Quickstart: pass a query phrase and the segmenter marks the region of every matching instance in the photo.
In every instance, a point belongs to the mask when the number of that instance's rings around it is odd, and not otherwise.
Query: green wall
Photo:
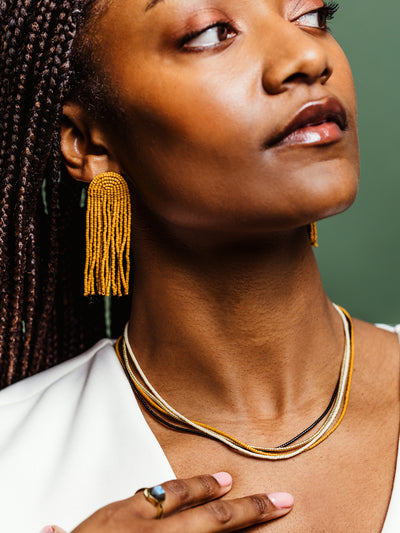
[[[353,207],[345,213],[319,223],[319,247],[315,252],[320,266],[325,289],[332,300],[344,306],[355,316],[375,322],[400,323],[400,176],[398,159],[400,154],[398,123],[400,118],[399,92],[400,82],[399,58],[400,54],[400,0],[355,0],[346,2],[342,0],[339,11],[332,26],[333,33],[346,52],[353,70],[358,99],[359,124],[361,159],[361,179],[359,196]]]

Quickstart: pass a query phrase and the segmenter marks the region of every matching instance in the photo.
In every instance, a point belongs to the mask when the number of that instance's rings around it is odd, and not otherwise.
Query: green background
[[[334,35],[345,51],[352,67],[358,99],[359,127],[361,158],[361,177],[359,197],[353,207],[343,214],[318,223],[319,237],[319,247],[316,252],[325,288],[331,299],[347,308],[355,316],[373,322],[400,323],[400,186],[398,157],[400,153],[398,126],[399,117],[400,53],[399,21],[400,17],[400,0],[355,0],[341,1],[339,10],[331,27]]]

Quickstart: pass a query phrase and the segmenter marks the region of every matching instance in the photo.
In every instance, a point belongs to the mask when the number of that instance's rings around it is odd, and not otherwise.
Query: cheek
[[[133,101],[128,94],[123,100],[123,105],[134,124],[134,129],[142,131],[146,134],[151,133],[152,138],[190,143],[194,147],[212,150],[229,149],[229,141],[246,133],[246,137],[251,136],[258,113],[257,103],[252,92],[250,80],[232,73],[230,77],[216,78],[215,74],[204,75],[204,70],[198,77],[194,71],[181,77],[173,77],[168,72],[164,77],[161,73],[156,83],[150,80],[132,91],[140,97]]]
[[[166,217],[171,217],[171,211],[177,214],[179,208],[186,209],[189,204],[192,214],[195,209],[220,210],[222,202],[226,202],[229,187],[232,203],[236,192],[238,197],[243,195],[243,175],[254,175],[256,158],[261,156],[260,143],[255,126],[259,114],[254,97],[251,106],[248,85],[232,75],[232,79],[218,80],[191,77],[190,84],[169,79],[168,83],[148,84],[146,89],[139,88],[133,93],[144,95],[138,99],[139,105],[127,95],[123,98],[123,105],[129,118],[126,127],[127,135],[117,143],[118,156],[127,172],[133,176],[144,196]]]

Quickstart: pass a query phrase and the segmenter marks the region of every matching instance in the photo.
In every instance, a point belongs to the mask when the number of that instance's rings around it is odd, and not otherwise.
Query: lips
[[[278,146],[300,144],[310,145],[329,144],[339,141],[343,136],[344,131],[347,129],[347,117],[346,112],[342,104],[335,98],[329,98],[324,100],[307,103],[296,115],[291,121],[280,133],[267,143],[267,148]]]

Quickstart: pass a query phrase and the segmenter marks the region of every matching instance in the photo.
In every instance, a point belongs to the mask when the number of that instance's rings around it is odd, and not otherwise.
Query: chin
[[[359,177],[360,169],[358,160],[344,158],[340,160],[334,160],[321,164],[317,164],[304,170],[301,177],[303,178],[301,194],[298,195],[300,205],[298,206],[308,220],[313,221],[324,219],[341,213],[348,209],[354,202],[357,196],[359,188]]]

